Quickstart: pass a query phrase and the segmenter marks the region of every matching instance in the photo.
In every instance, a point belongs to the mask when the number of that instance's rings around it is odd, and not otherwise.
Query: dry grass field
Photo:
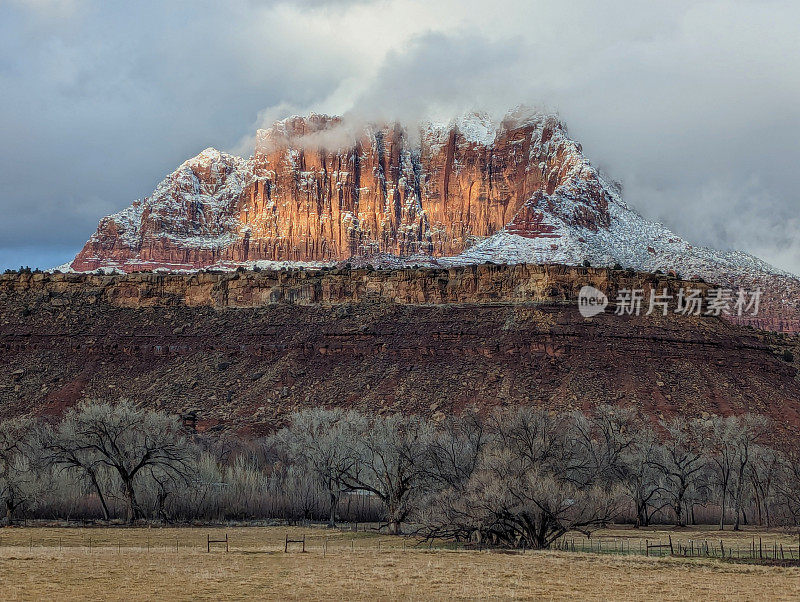
[[[800,599],[800,567],[761,566],[710,559],[648,558],[644,556],[556,552],[504,553],[440,549],[414,545],[414,540],[359,533],[343,533],[318,527],[296,528],[270,527],[214,528],[0,528],[0,598],[5,599],[236,599],[385,599],[482,598],[675,599]],[[639,533],[620,529],[601,533],[609,541],[626,537],[666,538],[667,531]],[[719,531],[670,532],[674,537],[719,540]],[[283,553],[285,534],[295,537],[306,535],[307,553],[302,554],[298,545]],[[726,545],[748,545],[754,533],[725,533]],[[219,546],[210,554],[206,552],[206,537],[222,538],[228,533],[230,552]],[[797,534],[765,533],[763,539],[797,546]]]

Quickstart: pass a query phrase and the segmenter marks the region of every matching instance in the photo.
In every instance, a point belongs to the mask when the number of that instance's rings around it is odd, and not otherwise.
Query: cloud
[[[751,251],[784,268],[800,273],[797,227],[800,102],[800,43],[794,29],[800,17],[800,6],[788,1],[709,1],[657,3],[499,0],[488,6],[484,0],[276,1],[236,0],[229,3],[200,2],[172,5],[148,1],[127,6],[75,0],[61,19],[43,19],[48,2],[38,2],[36,11],[17,3],[0,6],[0,194],[2,211],[15,219],[0,221],[0,250],[37,244],[79,248],[100,218],[151,192],[158,180],[186,158],[211,144],[246,155],[251,151],[256,129],[295,112],[345,113],[352,120],[380,117],[445,119],[467,108],[483,108],[497,114],[520,102],[558,110],[591,159],[624,184],[627,201],[648,217],[658,219],[696,243]]]
[[[40,18],[54,19],[59,18],[71,17],[82,3],[81,0],[7,0],[9,4],[30,12]]]

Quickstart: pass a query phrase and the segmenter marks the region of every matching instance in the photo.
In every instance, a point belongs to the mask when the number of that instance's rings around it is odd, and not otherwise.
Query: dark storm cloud
[[[786,2],[760,3],[743,2],[672,4],[665,10],[630,11],[627,3],[587,3],[572,11],[554,3],[519,3],[506,15],[455,32],[422,34],[403,48],[389,54],[373,85],[354,103],[357,110],[375,110],[404,117],[414,113],[447,115],[471,102],[499,114],[516,101],[558,110],[591,159],[624,184],[626,200],[648,217],[663,222],[692,241],[721,248],[741,248],[800,274],[800,171],[795,167],[800,159],[800,71],[800,43],[793,31],[800,18],[800,7]]]
[[[0,259],[5,267],[31,263],[30,246],[42,247],[35,257],[45,265],[69,260],[95,228],[100,216],[119,210],[135,198],[149,194],[164,175],[207,146],[229,147],[249,129],[258,111],[267,104],[280,103],[290,89],[293,100],[302,104],[324,95],[340,81],[336,68],[346,68],[349,58],[331,47],[325,52],[303,36],[301,24],[264,24],[265,14],[245,4],[187,3],[164,7],[161,3],[76,3],[72,6],[42,2],[33,6],[0,5],[0,208]],[[297,69],[297,60],[313,52],[315,60]]]
[[[800,272],[800,224],[798,220],[800,101],[798,6],[791,2],[674,2],[666,3],[449,0],[433,3],[418,0],[278,2],[251,0],[229,3],[119,4],[41,0],[0,6],[0,208],[0,264],[17,265],[36,248],[39,258],[51,250],[54,264],[67,260],[93,230],[98,218],[150,193],[160,177],[209,144],[245,153],[254,128],[293,111],[349,112],[360,117],[445,118],[462,110],[480,106],[497,113],[519,102],[558,110],[591,159],[624,184],[626,200],[646,216],[660,220],[694,242],[725,248],[742,248],[793,272]]]

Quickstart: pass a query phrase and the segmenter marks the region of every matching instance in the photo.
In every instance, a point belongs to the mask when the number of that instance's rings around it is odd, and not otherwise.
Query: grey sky
[[[353,112],[369,117],[442,117],[477,106],[497,112],[521,102],[558,110],[591,159],[624,185],[625,199],[647,217],[658,219],[693,242],[749,251],[783,268],[800,273],[800,69],[800,5],[794,2],[569,2],[445,0],[328,1],[134,2],[0,0],[0,267],[59,264],[73,257],[101,218],[150,193],[163,176],[208,145],[246,154],[256,126],[291,112]]]

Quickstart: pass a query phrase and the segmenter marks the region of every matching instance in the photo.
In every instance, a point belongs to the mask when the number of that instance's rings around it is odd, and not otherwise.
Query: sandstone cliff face
[[[374,303],[407,305],[557,303],[567,304],[576,314],[578,294],[583,286],[590,285],[606,293],[611,301],[609,312],[613,311],[616,292],[622,289],[641,289],[646,299],[652,290],[659,294],[665,290],[674,296],[680,288],[692,287],[705,292],[711,287],[707,283],[682,281],[665,275],[633,273],[608,269],[558,265],[496,265],[486,264],[461,267],[381,270],[340,268],[309,270],[242,272],[203,272],[192,274],[135,273],[126,275],[16,273],[0,275],[0,300],[47,307],[69,307],[77,311],[98,303],[130,308],[170,307],[257,308],[275,304],[332,306],[357,303]]]
[[[56,415],[83,399],[128,399],[176,413],[198,409],[202,428],[230,427],[260,433],[276,426],[289,411],[316,405],[351,407],[372,411],[401,411],[437,415],[473,408],[483,411],[511,404],[588,409],[602,402],[628,406],[655,420],[683,414],[760,412],[775,419],[782,433],[800,427],[800,388],[795,365],[783,360],[765,334],[739,328],[712,317],[616,316],[609,311],[589,320],[580,316],[573,298],[586,282],[608,291],[622,287],[672,289],[684,283],[661,276],[565,266],[479,266],[449,269],[348,270],[235,273],[95,275],[62,274],[0,275],[0,417],[23,414]]]
[[[492,236],[514,220],[514,231],[533,237],[547,234],[547,215],[528,202],[538,192],[537,201],[561,188],[575,191],[575,203],[567,207],[552,203],[549,209],[575,224],[594,230],[609,223],[607,196],[595,170],[582,157],[579,145],[567,138],[562,124],[553,116],[538,115],[522,117],[511,114],[488,136],[478,137],[472,129],[480,123],[478,115],[449,127],[426,125],[410,131],[398,124],[366,127],[355,132],[348,131],[338,118],[316,115],[286,120],[258,133],[254,159],[247,161],[209,149],[184,164],[160,185],[151,199],[136,203],[127,213],[103,219],[96,234],[71,264],[76,271],[115,266],[127,271],[157,267],[180,269],[203,267],[223,261],[238,263],[259,260],[306,262],[334,261],[375,254],[457,256],[475,240]]]

